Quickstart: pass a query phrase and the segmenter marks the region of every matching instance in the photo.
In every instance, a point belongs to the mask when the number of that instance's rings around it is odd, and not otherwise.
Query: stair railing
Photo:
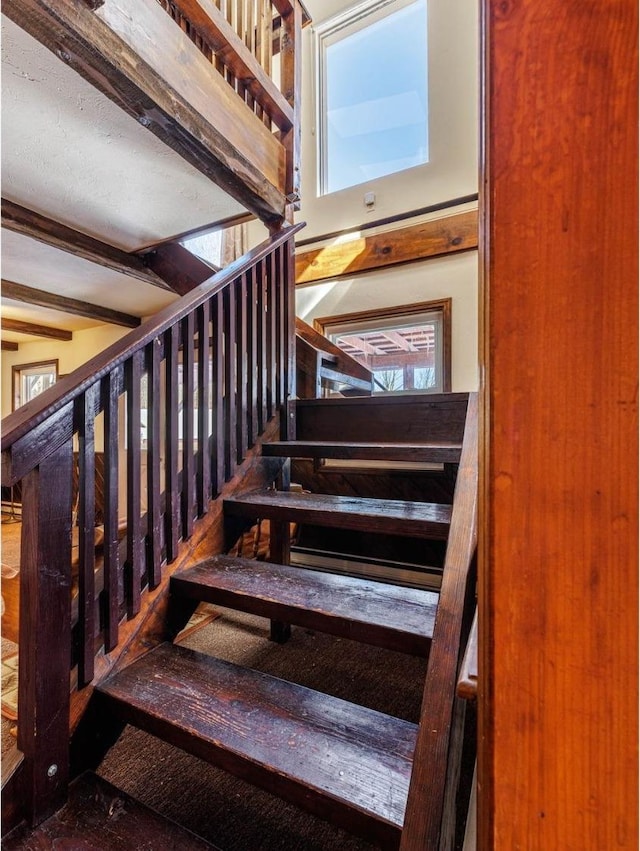
[[[298,399],[320,398],[323,394],[323,387],[335,388],[344,394],[365,396],[373,393],[373,373],[367,367],[345,352],[310,325],[297,316],[295,321],[296,341],[296,363],[297,377],[296,382]]]
[[[306,14],[298,0],[190,0],[158,0],[160,5],[205,56],[247,106],[270,130],[278,134],[285,151],[286,167],[285,196],[299,196],[299,139],[295,133],[297,105],[293,94],[300,91],[299,78],[302,22]],[[279,54],[279,63],[273,64],[274,54]]]
[[[160,584],[164,565],[177,558],[179,541],[191,537],[196,517],[202,516],[270,421],[292,394],[294,236],[302,225],[285,228],[142,325],[2,421],[2,485],[23,484],[20,595],[18,746],[24,755],[21,777],[24,815],[36,824],[65,802],[69,773],[70,679],[80,690],[93,679],[96,651],[116,648],[122,619],[137,616],[144,593]],[[104,451],[103,568],[96,574],[95,452]],[[72,576],[72,470],[75,446],[79,459],[77,578]],[[120,557],[119,529],[126,515],[125,558]],[[72,623],[72,584],[77,581],[77,619]]]

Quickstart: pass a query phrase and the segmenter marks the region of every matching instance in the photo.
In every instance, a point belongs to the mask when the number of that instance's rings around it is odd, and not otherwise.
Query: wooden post
[[[637,1],[622,0],[601,4],[559,4],[553,0],[484,0],[483,9],[486,58],[484,184],[481,218],[484,270],[483,367],[488,380],[484,395],[479,612],[479,847],[483,849],[636,849],[638,840],[638,528],[638,266],[638,120]]]
[[[18,728],[18,746],[25,756],[25,812],[34,826],[57,810],[66,800],[69,771],[69,727],[71,628],[71,564],[72,444],[70,438],[24,477],[21,555],[19,690],[20,718]]]
[[[282,18],[283,34],[281,56],[281,83],[282,93],[293,108],[293,127],[281,136],[286,153],[285,197],[299,209],[300,191],[300,167],[301,133],[300,106],[302,82],[302,10],[299,1],[295,0],[292,11]]]

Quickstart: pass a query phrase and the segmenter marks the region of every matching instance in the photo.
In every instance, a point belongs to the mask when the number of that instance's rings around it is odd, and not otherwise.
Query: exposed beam
[[[385,330],[381,329],[380,333],[390,341],[404,351],[414,352],[418,351],[416,346],[396,331],[390,330]]]
[[[156,286],[166,288],[165,284],[151,271],[146,267],[141,257],[128,253],[75,230],[60,223],[3,198],[1,203],[2,227],[79,257],[88,261]]]
[[[265,221],[280,222],[285,216],[285,195],[277,188],[284,185],[284,148],[249,109],[155,0],[137,0],[134,16],[124,0],[112,0],[93,13],[79,0],[5,0],[2,11],[19,26],[48,48],[124,110],[237,200]]]
[[[304,285],[331,278],[360,273],[390,266],[476,248],[478,244],[477,211],[470,211],[459,214],[417,224],[380,234],[357,238],[348,242],[328,246],[296,254],[296,285]]]
[[[137,327],[141,321],[138,317],[86,302],[33,288],[14,282],[2,279],[1,297],[5,298],[88,318],[126,327]]]
[[[170,288],[180,295],[186,294],[203,282],[215,275],[217,270],[192,253],[181,244],[164,244],[147,256],[150,267],[167,283]]]
[[[19,343],[12,341],[0,340],[1,350],[12,351],[17,351],[19,347]]]
[[[344,335],[340,337],[342,341],[351,345],[359,349],[366,355],[373,355],[384,354],[384,351],[374,346],[359,336],[355,335]]]
[[[0,326],[2,330],[9,331],[64,341],[72,341],[72,332],[47,326],[7,318],[3,318],[0,322]]]

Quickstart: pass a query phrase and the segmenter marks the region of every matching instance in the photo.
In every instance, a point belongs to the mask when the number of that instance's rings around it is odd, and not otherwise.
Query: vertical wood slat
[[[277,341],[278,335],[277,312],[277,289],[279,285],[276,269],[276,259],[273,251],[265,260],[267,302],[268,306],[267,320],[268,324],[267,331],[267,372],[266,379],[268,391],[267,396],[267,418],[271,419],[277,406],[281,400],[281,394],[278,388],[278,361],[279,353]]]
[[[285,356],[285,347],[286,287],[285,252],[280,249],[277,253],[276,261],[277,265],[277,285],[274,289],[274,305],[275,341],[276,379],[276,405],[282,405],[285,392],[286,371]]]
[[[117,647],[120,615],[120,593],[121,577],[119,567],[118,514],[119,510],[118,488],[119,470],[119,434],[118,409],[119,393],[122,369],[117,367],[105,376],[102,387],[104,415],[104,580],[103,600],[104,604],[104,633],[105,651],[109,652]]]
[[[258,314],[256,350],[257,372],[257,403],[258,429],[259,433],[263,433],[267,420],[267,383],[266,378],[267,370],[268,308],[267,295],[265,291],[264,265],[262,261],[256,265],[255,271],[257,291],[257,304]]]
[[[78,500],[79,561],[78,582],[78,621],[80,629],[81,644],[78,662],[78,681],[80,687],[92,681],[94,675],[95,641],[96,631],[95,614],[96,610],[95,601],[95,413],[98,399],[99,385],[95,384],[90,388],[77,400],[78,410]]]
[[[162,565],[161,528],[162,524],[161,507],[161,434],[160,417],[161,395],[161,341],[157,337],[147,348],[147,388],[148,392],[147,425],[147,561],[149,585],[153,589],[160,584],[162,576]]]
[[[300,198],[300,173],[301,127],[300,117],[302,70],[301,64],[302,26],[302,11],[300,3],[294,0],[292,13],[282,17],[282,44],[280,57],[281,67],[281,91],[294,110],[294,120],[291,130],[281,134],[281,140],[286,152],[286,164],[285,195]]]
[[[187,540],[193,532],[194,516],[195,467],[194,450],[194,313],[190,312],[182,321],[183,407],[183,421],[182,442],[183,450],[181,503],[182,509],[182,537]]]
[[[287,415],[283,419],[281,426],[282,439],[294,440],[296,435],[295,413],[296,407],[287,403],[295,394],[296,366],[295,337],[295,247],[293,239],[289,239],[281,248],[283,275],[281,284],[279,288],[283,297],[283,314],[281,332],[283,343],[281,357],[284,369],[281,404]]]
[[[178,413],[179,409],[178,374],[179,326],[175,325],[165,333],[165,503],[165,515],[164,520],[167,563],[177,558],[179,537],[179,515],[180,511],[179,498],[178,457]]]
[[[235,283],[236,295],[236,442],[237,464],[241,463],[245,456],[248,444],[247,425],[247,339],[247,284],[246,275],[243,274]]]
[[[212,412],[212,450],[211,465],[212,489],[214,497],[219,494],[225,481],[225,441],[224,418],[225,409],[224,396],[224,382],[225,378],[224,367],[225,354],[224,325],[223,308],[224,310],[223,293],[218,293],[212,300],[212,336],[214,348],[212,354],[213,359],[212,368],[213,385]]]
[[[127,550],[124,577],[128,617],[133,617],[140,611],[142,570],[141,507],[141,399],[142,351],[137,351],[131,357],[125,366],[127,417]]]
[[[247,425],[249,445],[253,446],[256,442],[258,431],[257,402],[258,397],[257,388],[258,375],[257,364],[257,333],[258,321],[257,290],[255,270],[251,269],[247,274],[248,331],[247,346],[247,363],[248,367],[247,386]]]
[[[196,491],[197,511],[199,517],[206,513],[211,493],[211,440],[209,434],[209,417],[211,393],[210,315],[211,311],[211,301],[206,301],[198,310],[196,319],[198,338],[198,441],[196,478],[197,482]]]
[[[25,758],[23,769],[23,792],[26,815],[33,824],[53,813],[65,802],[69,775],[69,659],[71,643],[71,534],[73,442],[69,439],[22,479],[23,500],[20,579],[19,694],[20,722],[18,726],[18,746]],[[72,410],[70,405],[59,413],[57,425],[65,421],[71,432]]]
[[[234,283],[232,283],[224,290],[224,331],[225,345],[224,368],[224,434],[225,456],[225,479],[230,479],[235,471],[236,453],[236,422],[237,410],[235,397],[236,383],[236,341],[235,337],[236,325],[236,296]]]

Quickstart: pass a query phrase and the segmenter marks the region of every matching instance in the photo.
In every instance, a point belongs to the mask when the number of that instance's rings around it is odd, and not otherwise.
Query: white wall
[[[52,340],[39,340],[27,343],[20,343],[18,351],[3,351],[1,360],[2,374],[1,397],[1,413],[3,418],[11,411],[12,377],[12,366],[58,358],[60,375],[69,373],[102,351],[109,345],[128,333],[130,329],[111,325],[102,325],[92,328],[73,332],[73,340],[65,343]]]

